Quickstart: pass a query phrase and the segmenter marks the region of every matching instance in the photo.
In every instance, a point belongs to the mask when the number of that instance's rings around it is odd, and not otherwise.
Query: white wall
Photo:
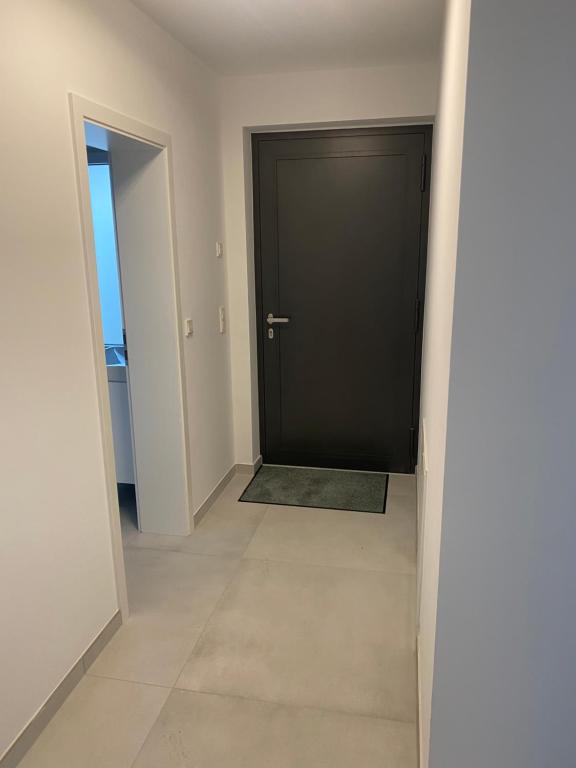
[[[574,726],[574,696],[576,689],[576,517],[575,466],[576,319],[575,134],[576,4],[567,0],[546,4],[532,0],[472,0],[472,10],[447,428],[445,479],[429,768],[552,768],[576,765],[576,730]]]
[[[440,93],[434,139],[426,298],[424,326],[421,401],[420,459],[418,467],[418,499],[420,523],[419,560],[419,579],[420,585],[418,654],[419,688],[420,758],[421,768],[428,766],[428,757],[434,654],[443,493],[450,354],[458,226],[470,10],[470,0],[451,0],[447,3]]]
[[[218,333],[217,306],[225,302],[225,265],[214,258],[214,241],[222,238],[216,80],[197,61],[130,4],[113,0],[32,0],[2,4],[0,15],[1,124],[2,176],[11,183],[2,185],[0,312],[1,466],[0,604],[2,617],[0,637],[0,754],[5,750],[117,609],[103,469],[67,91],[73,91],[170,133],[173,141],[177,230],[183,313],[194,317],[195,335],[185,343],[194,502],[197,507],[232,464],[227,337]]]
[[[222,86],[221,122],[229,302],[233,398],[235,460],[240,463],[252,463],[259,455],[252,232],[246,221],[251,221],[251,172],[249,146],[244,129],[250,127],[310,127],[342,122],[409,120],[435,115],[438,68],[436,62],[421,62],[402,66],[224,78]]]

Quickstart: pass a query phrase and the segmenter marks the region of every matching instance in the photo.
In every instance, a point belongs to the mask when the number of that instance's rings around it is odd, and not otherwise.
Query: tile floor
[[[414,478],[391,476],[386,515],[262,505],[236,502],[249,477],[235,476],[191,536],[186,538],[139,534],[127,510],[122,519],[131,616],[109,643],[20,765],[24,768],[284,768],[416,768],[415,564],[416,519]]]

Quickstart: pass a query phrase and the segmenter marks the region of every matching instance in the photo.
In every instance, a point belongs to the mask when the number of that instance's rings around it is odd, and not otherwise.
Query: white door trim
[[[124,621],[128,616],[128,602],[117,491],[113,438],[101,316],[96,257],[93,232],[88,169],[86,159],[84,121],[92,122],[112,131],[155,146],[163,150],[166,168],[171,240],[170,245],[174,298],[176,311],[178,365],[184,420],[182,427],[182,437],[184,449],[187,496],[190,524],[193,525],[191,484],[189,459],[190,455],[187,425],[187,410],[179,283],[176,248],[171,138],[168,134],[71,92],[69,96],[84,258],[87,294],[90,315],[94,368],[97,390],[100,430],[105,476],[114,568],[118,603]]]

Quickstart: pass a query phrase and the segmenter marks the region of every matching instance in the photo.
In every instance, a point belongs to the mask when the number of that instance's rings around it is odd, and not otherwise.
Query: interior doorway
[[[103,128],[87,122],[85,128],[92,220],[97,267],[101,316],[113,436],[116,478],[120,508],[139,529],[138,514],[136,476],[134,460],[134,438],[132,422],[127,341],[124,317],[112,183],[111,164],[107,132]]]
[[[429,125],[385,128],[253,134],[254,216],[261,451],[264,463],[402,473],[413,473],[417,455],[420,370],[429,194],[429,175],[432,129]]]
[[[138,530],[149,533],[188,535],[192,526],[192,515],[186,411],[178,283],[172,219],[170,141],[167,135],[73,95],[71,101],[85,248],[87,281],[90,299],[95,365],[119,599],[124,615],[128,613],[118,500],[136,507]]]

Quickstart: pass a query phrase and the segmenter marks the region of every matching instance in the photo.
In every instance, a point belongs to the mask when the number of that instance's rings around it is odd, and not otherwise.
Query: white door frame
[[[91,101],[71,92],[69,97],[78,191],[87,290],[90,316],[94,366],[97,392],[100,428],[112,546],[118,604],[124,621],[129,614],[121,530],[117,492],[114,447],[101,315],[96,256],[94,240],[84,125],[84,121],[92,122],[112,131],[162,149],[166,171],[171,236],[170,249],[177,327],[177,364],[180,374],[180,389],[184,416],[183,435],[188,508],[192,517],[192,501],[189,465],[190,450],[187,428],[187,411],[179,282],[178,275],[173,197],[172,149],[170,135]]]

